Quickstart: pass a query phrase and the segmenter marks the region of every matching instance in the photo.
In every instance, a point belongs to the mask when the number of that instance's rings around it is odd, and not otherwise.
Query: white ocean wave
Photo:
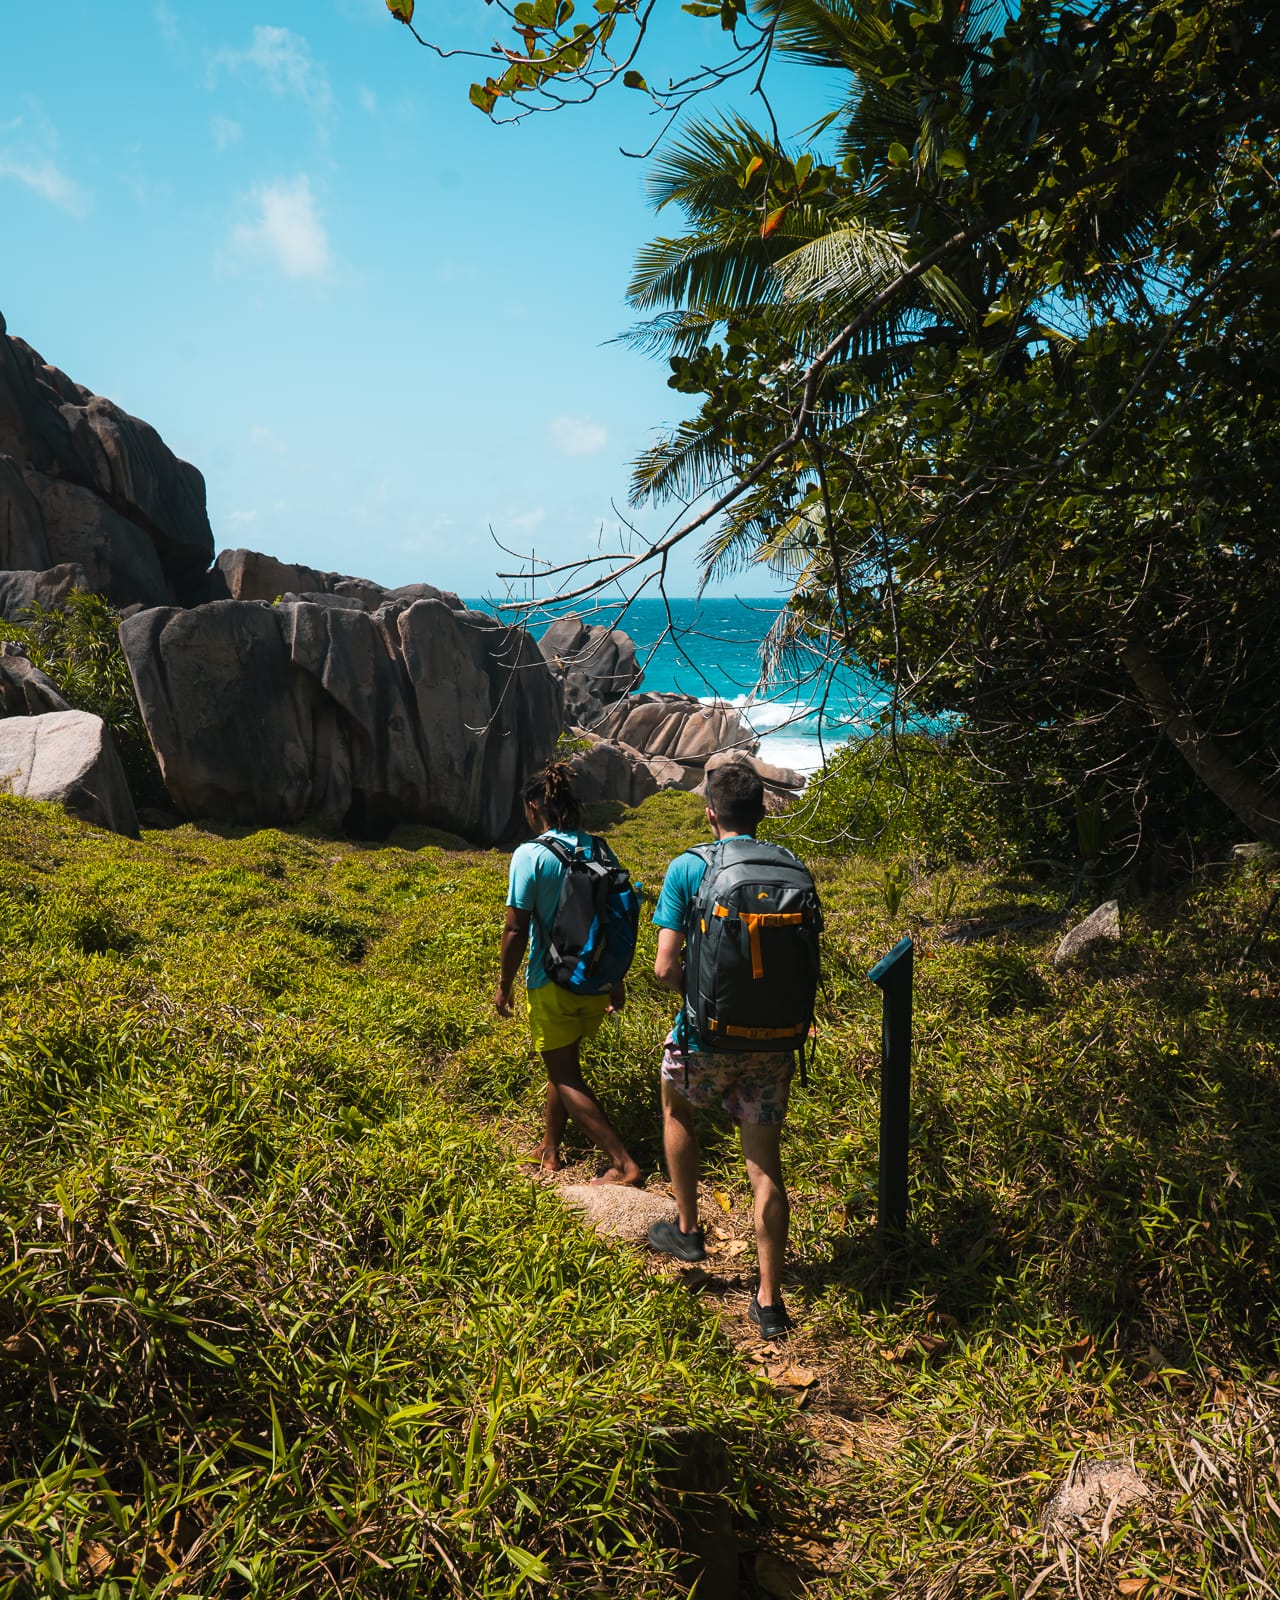
[[[808,777],[821,770],[823,765],[824,748],[817,738],[795,737],[773,735],[764,737],[761,741],[758,753],[761,760],[778,767],[788,768]],[[832,747],[829,742],[824,749],[827,756],[831,754]]]

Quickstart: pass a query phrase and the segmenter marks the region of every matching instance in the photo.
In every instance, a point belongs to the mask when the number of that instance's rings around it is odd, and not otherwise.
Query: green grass
[[[963,867],[904,870],[905,894],[891,917],[883,859],[813,858],[828,915],[827,992],[809,1089],[796,1091],[786,1151],[795,1212],[788,1297],[803,1321],[797,1356],[821,1370],[808,1426],[747,1372],[706,1306],[588,1233],[513,1167],[502,1130],[533,1140],[543,1091],[521,1020],[499,1021],[491,1007],[507,858],[418,828],[375,849],[292,833],[179,830],[119,841],[25,802],[0,798],[0,1213],[6,1226],[0,1332],[0,1596],[683,1594],[679,1526],[729,1506],[747,1540],[789,1541],[816,1594],[835,1597],[1066,1596],[1264,1595],[1280,1585],[1276,1250],[1280,1186],[1280,930],[1237,965],[1276,884],[1274,867],[1213,868],[1163,899],[1125,907],[1123,943],[1064,973],[1049,963],[1059,927],[1038,926],[959,946],[937,937],[943,917],[1009,922],[1061,909],[1067,887]],[[910,927],[918,940],[911,1229],[888,1245],[874,1231],[880,1000],[865,970]],[[651,1171],[657,1170],[656,1055],[674,1000],[651,979],[654,932],[645,927],[627,1010],[603,1029],[589,1065],[615,1123]],[[1136,1458],[1158,1498],[1060,1556],[1039,1521],[1050,1489],[1074,1459]],[[595,814],[652,899],[671,853],[704,835],[701,807],[689,795],[661,794],[634,812]],[[676,1488],[690,1427],[725,1441],[727,1484],[694,1504]],[[733,1141],[707,1123],[709,1178],[741,1215],[748,1193]]]

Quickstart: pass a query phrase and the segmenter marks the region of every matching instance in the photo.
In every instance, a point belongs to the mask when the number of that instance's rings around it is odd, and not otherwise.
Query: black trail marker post
[[[882,989],[883,1003],[878,1212],[877,1227],[880,1234],[905,1231],[908,1203],[908,1161],[910,1106],[910,1065],[912,1018],[913,940],[906,936],[867,973],[870,981]]]

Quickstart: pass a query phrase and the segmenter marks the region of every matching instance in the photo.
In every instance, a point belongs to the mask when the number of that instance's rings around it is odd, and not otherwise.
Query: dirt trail
[[[726,1334],[753,1375],[772,1384],[794,1408],[796,1433],[811,1450],[812,1521],[760,1529],[758,1548],[747,1552],[741,1596],[786,1600],[819,1593],[845,1563],[837,1517],[824,1527],[821,1504],[855,1455],[894,1449],[898,1442],[887,1419],[863,1413],[842,1378],[842,1351],[811,1336],[799,1320],[786,1340],[765,1342],[747,1316],[753,1288],[754,1231],[751,1213],[726,1193],[701,1184],[699,1210],[706,1234],[707,1260],[692,1266],[644,1250],[650,1272],[674,1280],[714,1304]],[[676,1213],[669,1187],[655,1176],[643,1190],[597,1187],[589,1192],[590,1214],[575,1206],[588,1224],[641,1250],[649,1219]],[[525,1165],[532,1179],[553,1188],[579,1192],[567,1202],[581,1201],[597,1165],[595,1158],[543,1175],[535,1163]]]

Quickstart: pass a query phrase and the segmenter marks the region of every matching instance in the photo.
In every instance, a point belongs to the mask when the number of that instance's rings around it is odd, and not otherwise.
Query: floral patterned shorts
[[[736,1124],[777,1125],[785,1120],[795,1059],[792,1052],[686,1052],[669,1035],[664,1045],[661,1078],[696,1107],[709,1108],[719,1102]]]

